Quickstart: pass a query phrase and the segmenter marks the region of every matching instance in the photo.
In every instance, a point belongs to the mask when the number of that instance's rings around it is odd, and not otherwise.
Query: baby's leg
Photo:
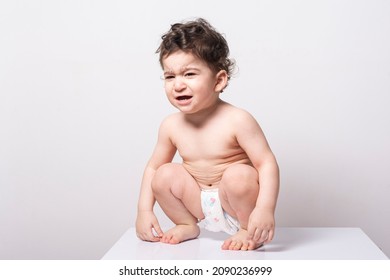
[[[199,235],[200,230],[197,224],[198,219],[204,219],[200,201],[200,190],[198,184],[194,179],[184,168],[181,164],[170,163],[162,166],[157,170],[152,182],[152,190],[157,201],[165,213],[176,225],[175,227],[164,233],[161,242],[173,244],[179,243],[183,241],[195,238]]]
[[[230,167],[225,171],[219,186],[219,191],[222,207],[227,213],[236,218],[237,218],[240,224],[240,229],[237,233],[226,240],[222,245],[222,249],[229,250],[252,250],[257,248],[262,244],[258,244],[252,240],[247,240],[247,229],[249,217],[255,207],[259,191],[259,184],[258,173],[255,168],[244,164],[238,164]]]

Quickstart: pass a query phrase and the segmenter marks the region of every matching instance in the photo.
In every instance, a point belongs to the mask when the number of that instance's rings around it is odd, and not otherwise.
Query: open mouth
[[[185,96],[180,96],[176,98],[176,99],[180,101],[184,100],[188,100],[192,98],[192,96],[188,96],[184,95]]]

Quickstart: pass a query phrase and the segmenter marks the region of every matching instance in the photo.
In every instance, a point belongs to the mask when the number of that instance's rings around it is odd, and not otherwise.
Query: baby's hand
[[[137,235],[141,240],[155,242],[160,241],[160,239],[163,235],[163,233],[161,229],[157,219],[153,212],[154,211],[139,211],[137,216],[136,225],[136,233]],[[154,232],[154,230],[157,234],[157,237]]]
[[[272,241],[274,235],[274,231],[275,225],[274,216],[272,211],[268,209],[263,209],[256,207],[252,212],[249,217],[248,226],[248,239],[256,242],[257,243],[268,243]]]

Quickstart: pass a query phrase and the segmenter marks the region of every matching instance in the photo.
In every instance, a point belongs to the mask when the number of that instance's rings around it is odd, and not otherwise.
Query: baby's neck
[[[218,113],[218,110],[220,106],[226,103],[220,99],[218,99],[213,105],[206,108],[198,112],[191,114],[184,114],[184,117],[187,122],[197,127],[201,127],[202,126],[214,115]]]

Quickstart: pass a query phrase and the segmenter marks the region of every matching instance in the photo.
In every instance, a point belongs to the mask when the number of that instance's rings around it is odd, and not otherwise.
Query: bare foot
[[[184,241],[196,238],[200,233],[200,231],[199,227],[195,224],[193,225],[177,225],[173,228],[164,233],[160,241],[164,243],[173,244],[177,244]]]
[[[255,241],[247,239],[247,230],[243,229],[240,229],[237,233],[226,240],[224,242],[222,246],[223,251],[224,250],[241,250],[245,251],[250,250],[254,250],[258,248],[263,244],[261,243],[256,243]]]

